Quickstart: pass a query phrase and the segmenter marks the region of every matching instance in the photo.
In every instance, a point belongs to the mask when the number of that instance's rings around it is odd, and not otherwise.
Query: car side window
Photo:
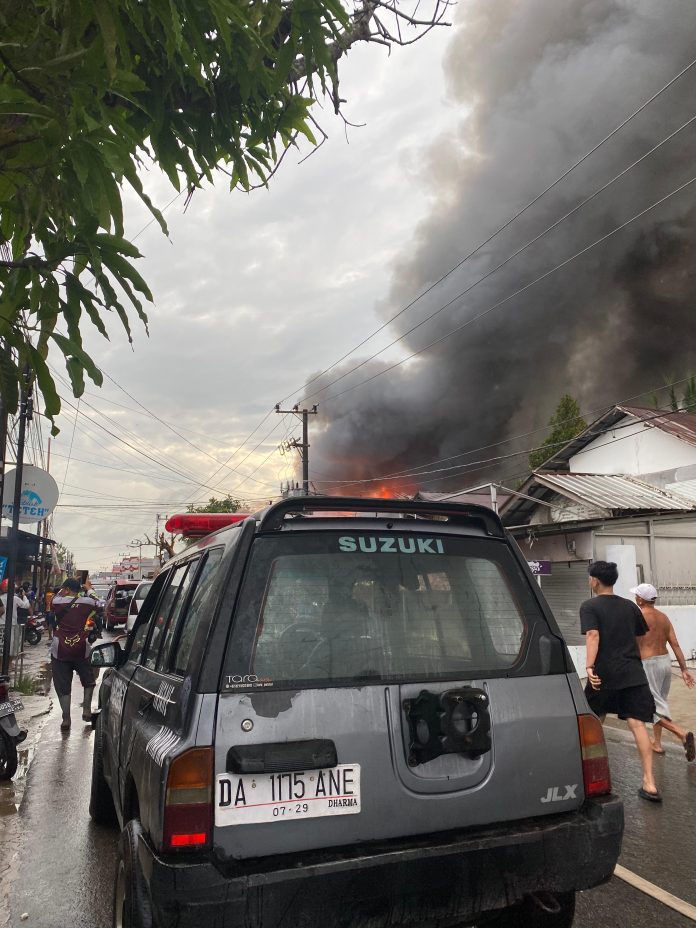
[[[155,580],[138,615],[130,640],[130,646],[127,653],[127,660],[139,662],[143,649],[150,627],[154,608],[158,601],[169,576],[169,571],[161,574]]]
[[[171,571],[169,583],[156,608],[152,628],[145,655],[144,664],[148,669],[155,670],[162,636],[166,628],[170,614],[175,607],[180,589],[189,567],[189,561],[179,565]]]
[[[210,551],[200,571],[186,612],[183,618],[176,648],[172,662],[172,672],[182,676],[186,674],[190,656],[197,630],[204,615],[212,609],[214,604],[212,595],[217,569],[221,561],[224,549],[218,548]]]
[[[188,562],[189,568],[182,580],[176,599],[172,606],[162,642],[156,667],[159,672],[167,672],[169,668],[169,658],[179,625],[179,619],[187,601],[190,589],[200,563],[200,557]]]

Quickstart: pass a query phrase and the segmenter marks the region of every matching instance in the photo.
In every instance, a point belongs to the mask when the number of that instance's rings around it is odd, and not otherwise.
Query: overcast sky
[[[61,434],[52,442],[51,471],[62,491],[52,534],[75,553],[78,566],[97,571],[117,562],[133,541],[154,535],[156,513],[180,512],[187,503],[230,492],[256,504],[278,495],[279,482],[293,475],[293,458],[272,452],[283,438],[300,432],[291,422],[274,415],[229,463],[238,473],[220,467],[278,400],[297,395],[309,374],[330,364],[379,323],[374,307],[387,291],[394,256],[407,245],[414,224],[425,214],[431,190],[423,182],[425,152],[431,140],[458,116],[446,100],[441,62],[453,30],[441,29],[410,48],[387,51],[379,46],[354,48],[342,66],[341,90],[348,119],[366,126],[348,129],[348,145],[342,122],[327,109],[317,115],[330,139],[303,164],[297,163],[306,152],[290,153],[268,189],[248,195],[227,189],[222,175],[218,186],[196,194],[185,214],[182,197],[166,210],[170,241],[152,224],[136,240],[145,257],[137,266],[154,291],[155,305],[149,308],[150,337],[135,320],[132,350],[115,320],[110,323],[111,342],[89,336],[89,351],[108,376],[101,390],[88,383],[78,418],[68,405],[60,418]],[[133,237],[148,221],[148,215],[130,198],[126,231]],[[148,184],[157,204],[164,206],[174,194],[165,181],[152,176]],[[119,387],[186,438],[188,443],[139,408]],[[275,431],[244,461],[246,455],[276,426]],[[184,472],[192,478],[185,481],[172,471]],[[77,405],[64,387],[61,394]]]

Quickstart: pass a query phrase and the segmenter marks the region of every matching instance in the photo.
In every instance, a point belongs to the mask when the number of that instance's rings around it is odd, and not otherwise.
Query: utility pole
[[[163,548],[160,537],[159,525],[161,520],[167,520],[168,516],[158,513],[156,515],[155,549],[155,556],[158,561],[160,567],[162,567],[163,559]]]
[[[295,405],[291,410],[281,410],[280,404],[276,404],[275,409],[277,414],[292,415],[302,419],[302,441],[300,442],[295,438],[283,443],[282,447],[286,449],[294,448],[299,451],[302,463],[302,476],[303,496],[309,496],[309,443],[308,420],[309,415],[315,415],[319,412],[316,404],[310,409],[304,408],[300,410],[299,405]]]
[[[1,535],[1,523],[4,485],[5,481],[6,463],[7,433],[8,415],[7,406],[1,392],[0,395],[0,537]],[[2,660],[2,672],[3,678],[7,673],[6,666],[9,670],[9,657],[11,649],[11,622],[9,626],[9,633],[6,619],[4,632]],[[5,659],[5,654],[9,655],[7,661]],[[2,576],[0,576],[0,580],[4,578],[4,571]],[[9,611],[9,595],[7,599]]]
[[[14,614],[14,600],[19,548],[19,521],[23,476],[23,463],[26,429],[26,422],[33,418],[33,400],[30,385],[30,374],[27,368],[23,375],[23,382],[21,388],[15,476],[12,522],[8,540],[7,592],[5,616],[5,632],[2,662],[2,675],[6,676],[9,671],[11,644],[11,637]]]

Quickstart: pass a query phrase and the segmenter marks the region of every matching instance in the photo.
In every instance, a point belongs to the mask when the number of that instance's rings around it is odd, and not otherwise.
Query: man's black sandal
[[[659,792],[649,792],[643,788],[639,788],[638,793],[639,797],[649,801],[658,803],[662,802],[662,797]]]

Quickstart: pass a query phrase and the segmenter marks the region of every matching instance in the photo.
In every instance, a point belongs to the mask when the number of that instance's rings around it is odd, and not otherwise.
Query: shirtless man
[[[663,729],[670,731],[678,737],[685,749],[687,761],[692,762],[696,757],[696,745],[693,733],[682,728],[672,721],[667,699],[670,688],[672,673],[672,660],[666,647],[669,644],[681,669],[681,677],[688,688],[695,687],[696,682],[687,668],[684,656],[669,618],[654,607],[658,593],[653,585],[644,582],[631,590],[649,628],[648,633],[638,639],[640,654],[656,706],[656,715],[653,727],[653,751],[661,756],[665,753],[661,742]]]

